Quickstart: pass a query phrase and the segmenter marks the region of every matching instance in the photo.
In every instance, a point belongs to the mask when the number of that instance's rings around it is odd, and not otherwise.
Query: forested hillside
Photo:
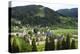
[[[12,7],[11,10],[12,10],[11,13],[11,21],[13,25],[14,23],[13,27],[14,26],[18,25],[20,27],[29,25],[30,26],[38,26],[39,25],[43,27],[48,26],[58,27],[63,28],[77,28],[77,12],[76,14],[77,10],[76,8],[76,12],[75,10],[74,12],[75,8],[73,9],[69,9],[72,11],[72,15],[71,13],[69,14],[68,15],[69,11],[65,9],[65,11],[62,10],[61,12],[61,10],[55,11],[47,7],[46,7],[39,5],[27,5],[29,6],[24,6]],[[66,16],[64,13],[68,12]],[[71,17],[72,16],[74,17]]]
[[[57,12],[63,15],[73,17],[77,18],[78,16],[78,8],[73,8],[71,9],[63,9],[57,10]]]

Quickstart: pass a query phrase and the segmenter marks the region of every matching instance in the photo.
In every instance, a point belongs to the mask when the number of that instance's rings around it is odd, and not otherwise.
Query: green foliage
[[[10,50],[14,53],[15,52],[28,52],[32,50],[30,45],[22,38],[18,37],[11,37],[11,41],[12,45],[11,43],[12,50]],[[13,38],[13,42],[12,40]]]
[[[31,37],[33,35],[32,31],[28,31],[28,33]]]
[[[34,38],[33,37],[32,44],[32,50],[33,52],[38,50],[37,49],[36,43]]]
[[[37,45],[37,50],[40,51],[44,51],[45,47],[45,44],[39,44],[41,45]]]
[[[66,41],[66,49],[70,49],[70,36],[71,35],[67,34]]]
[[[61,45],[59,39],[57,42],[57,48],[55,49],[60,50],[61,49]]]
[[[64,16],[76,17],[78,17],[78,8],[73,8],[71,9],[61,9],[57,11],[59,13],[63,15]]]
[[[58,12],[51,9],[47,7],[42,6],[40,5],[41,6],[37,5],[29,5],[27,6],[13,7],[11,12],[12,14],[11,18],[12,17],[11,19],[15,19],[16,20],[12,20],[11,23],[12,25],[20,27],[25,26],[26,26],[26,24],[30,25],[31,26],[35,26],[39,25],[43,27],[49,26],[53,26],[54,28],[58,28],[56,27],[61,28],[77,28],[77,23],[78,25],[77,20],[77,16],[76,18],[74,17],[69,17],[70,13],[67,17],[60,14]],[[73,9],[72,11],[74,12]],[[76,12],[77,12],[77,11],[76,10]],[[63,12],[62,11],[62,13],[63,13]],[[64,13],[65,13],[65,12],[64,11]],[[77,14],[76,13],[76,15],[77,15]],[[73,15],[72,14],[72,16],[73,16]],[[17,23],[16,24],[16,22],[17,22]],[[66,27],[66,25],[67,25],[67,26]]]
[[[76,49],[77,47],[76,48],[76,43],[74,39],[73,38],[71,42],[70,39],[71,41],[70,37],[71,39],[70,34],[67,34],[66,39],[64,37],[63,40],[58,40],[55,45],[54,38],[53,36],[46,37],[45,43],[43,44],[36,45],[36,41],[34,36],[32,40],[32,45],[31,45],[27,42],[24,40],[24,38],[17,36],[12,36],[10,42],[11,40],[11,52],[15,53],[18,52],[28,52],[41,51],[46,50],[44,51],[56,50],[54,49],[59,50],[72,49]],[[66,41],[65,42],[65,40],[66,40]]]
[[[50,37],[50,43],[49,44],[50,48],[49,46],[50,49],[48,50],[55,50],[55,45],[54,38],[52,37]]]
[[[54,50],[55,50],[55,45],[54,38],[52,37],[46,37],[45,46],[45,51]]]
[[[50,38],[46,37],[45,44],[45,51],[49,51],[49,39]]]
[[[76,39],[72,39],[71,45],[71,49],[76,49],[75,40]]]
[[[56,35],[58,34],[61,35],[62,34],[66,36],[68,34],[78,35],[78,30],[76,29],[61,29],[57,28],[59,29],[50,30]]]
[[[34,28],[34,33],[37,33],[38,32],[38,28]]]
[[[19,47],[17,43],[16,44],[16,39],[14,39],[11,47],[11,52],[14,53],[19,52]]]
[[[63,51],[66,47],[66,43],[64,37],[61,43],[61,48]]]

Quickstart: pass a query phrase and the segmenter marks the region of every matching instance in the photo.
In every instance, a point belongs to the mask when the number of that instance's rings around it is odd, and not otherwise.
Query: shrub
[[[55,45],[54,38],[50,36],[51,37],[46,37],[45,47],[45,51],[54,50],[55,50]]]
[[[11,50],[13,53],[18,52],[28,52],[32,50],[31,47],[31,45],[26,42],[23,38],[17,37],[14,37],[10,38],[14,40],[11,40],[12,45],[11,43],[12,50]]]
[[[34,38],[33,37],[32,44],[32,51],[37,51],[36,43]]]
[[[48,51],[49,49],[49,45],[50,47],[49,42],[49,41],[48,37],[46,37],[45,44],[45,51]]]
[[[55,50],[55,45],[54,38],[52,37],[50,37],[50,42],[49,47],[50,45],[49,49],[50,48],[49,50]]]
[[[28,33],[31,37],[33,35],[32,31],[29,31]]]
[[[67,34],[66,41],[66,49],[70,49],[70,38],[69,34]]]
[[[71,44],[71,49],[76,49],[75,40],[73,38]]]
[[[11,52],[14,53],[19,52],[19,47],[16,42],[16,39],[14,39],[11,47]]]
[[[37,33],[38,32],[38,28],[34,28],[34,33]]]
[[[56,49],[59,50],[61,49],[61,45],[59,40],[57,41],[57,45]]]
[[[64,37],[61,44],[61,48],[63,51],[66,47],[66,43]]]

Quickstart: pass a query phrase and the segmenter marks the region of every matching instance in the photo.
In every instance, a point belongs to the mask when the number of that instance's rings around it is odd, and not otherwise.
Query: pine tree
[[[11,51],[14,53],[19,52],[19,47],[16,42],[16,39],[14,38],[12,47]]]
[[[52,37],[50,37],[50,42],[49,46],[50,44],[49,50],[55,50],[55,45],[54,38]]]
[[[66,46],[65,47],[66,43],[64,37],[61,44],[61,49],[64,50]]]
[[[48,37],[46,37],[45,44],[45,51],[48,51],[49,49],[49,45],[50,47]]]
[[[33,39],[32,42],[32,51],[37,51],[37,49],[35,39]]]
[[[68,33],[66,40],[66,49],[70,49],[70,37]]]
[[[75,42],[75,40],[73,38],[71,44],[71,49],[76,49]]]
[[[57,42],[57,48],[55,49],[60,50],[61,49],[61,45],[59,39]]]

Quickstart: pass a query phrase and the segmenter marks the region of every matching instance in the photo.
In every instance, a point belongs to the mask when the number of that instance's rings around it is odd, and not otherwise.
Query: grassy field
[[[73,35],[76,35],[75,39],[76,41],[76,48],[78,48],[78,30],[76,29],[58,29],[56,30],[50,30],[56,35],[62,35],[63,34],[65,36],[68,34],[72,35],[70,36],[73,37]]]
[[[62,35],[60,34],[66,35],[67,34],[78,35],[78,30],[76,29],[58,29],[54,30],[51,30],[54,34],[59,35],[57,34]]]

